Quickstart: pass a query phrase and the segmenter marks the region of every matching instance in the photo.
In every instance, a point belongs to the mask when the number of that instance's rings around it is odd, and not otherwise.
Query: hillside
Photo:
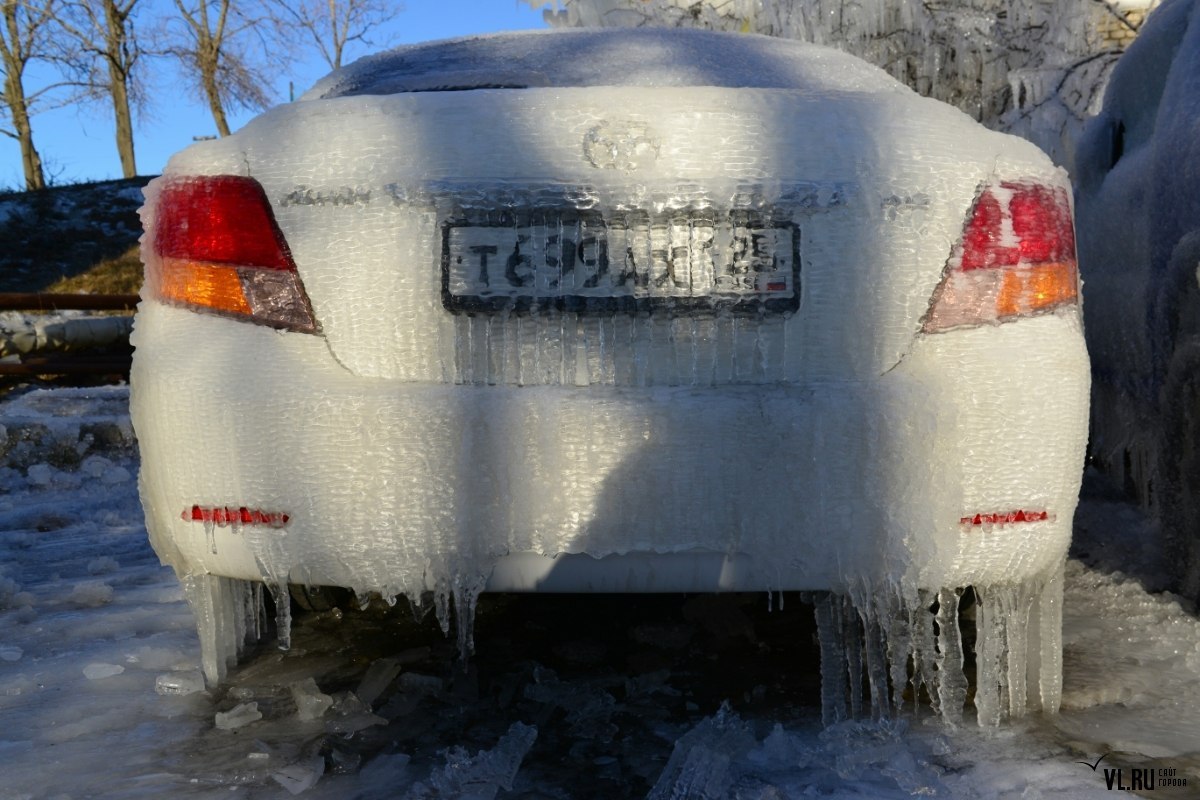
[[[17,192],[0,194],[0,292],[30,292],[46,290],[62,279],[80,275],[102,261],[119,258],[137,244],[141,231],[137,210],[142,202],[142,189],[153,176],[141,176],[132,179],[59,186],[36,192]]]

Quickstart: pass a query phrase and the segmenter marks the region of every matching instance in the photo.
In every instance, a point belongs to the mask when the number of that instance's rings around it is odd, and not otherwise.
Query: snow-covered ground
[[[0,799],[108,797],[305,797],[744,798],[838,797],[1091,798],[1128,786],[1149,797],[1200,797],[1200,620],[1171,596],[1153,593],[1162,570],[1146,547],[1150,523],[1091,474],[1076,522],[1074,557],[1066,568],[1063,712],[987,730],[946,727],[927,712],[890,722],[857,721],[821,729],[811,611],[793,598],[735,597],[484,597],[476,630],[477,654],[465,669],[434,624],[379,603],[361,612],[312,614],[298,622],[288,654],[266,645],[250,656],[219,691],[199,691],[198,644],[181,589],[148,547],[136,491],[136,461],[121,387],[36,391],[0,402],[0,743]]]

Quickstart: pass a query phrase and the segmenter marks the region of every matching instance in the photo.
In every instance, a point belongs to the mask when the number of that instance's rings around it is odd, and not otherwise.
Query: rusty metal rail
[[[64,376],[103,375],[128,376],[131,360],[131,353],[127,342],[118,342],[103,348],[72,353],[45,355],[31,353],[20,357],[19,361],[0,361],[0,376]],[[41,311],[75,310],[90,311],[133,311],[139,300],[138,295],[126,294],[4,293],[0,293],[0,310]]]
[[[101,310],[110,311],[133,310],[139,301],[139,296],[135,294],[82,294],[60,293],[0,293],[0,310],[39,310],[43,311],[64,310]]]
[[[0,363],[0,376],[74,375],[128,375],[132,357],[128,354],[116,355],[110,354],[96,355],[84,353],[71,356],[30,358],[17,363]]]

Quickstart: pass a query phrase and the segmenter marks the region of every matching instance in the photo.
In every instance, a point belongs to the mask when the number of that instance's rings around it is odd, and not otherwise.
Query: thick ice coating
[[[596,31],[538,31],[490,35],[406,46],[362,59],[324,78],[301,97],[301,101],[368,95],[387,95],[410,92],[621,86],[656,88],[709,86],[730,88],[791,89],[803,86],[811,90],[905,92],[904,86],[864,61],[829,47],[796,48],[792,43],[769,37],[754,36],[751,43],[713,32],[643,29],[622,31],[619,35]]]
[[[479,591],[694,591],[800,589],[850,594],[857,609],[878,590],[915,613],[927,594],[975,586],[1018,587],[1029,597],[1061,570],[1081,473],[1088,385],[1075,278],[1065,177],[1031,144],[986,131],[952,108],[915,96],[875,69],[823,48],[756,37],[682,31],[497,36],[402,49],[336,72],[299,102],[267,112],[233,137],[184,150],[146,194],[146,295],[136,327],[133,414],[143,453],[142,492],[155,549],[180,572],[201,621],[206,673],[215,680],[261,617],[260,581],[282,599],[289,583],[330,584],[418,602],[430,592],[445,626],[454,615],[464,651]],[[623,68],[584,75],[583,52],[620,53]],[[897,635],[893,675],[909,656]]]
[[[1088,336],[1096,380],[1091,449],[1100,464],[1135,489],[1140,501],[1158,517],[1171,560],[1172,588],[1192,600],[1200,599],[1200,494],[1200,466],[1193,447],[1200,362],[1197,266],[1200,260],[1200,1],[1170,0],[1156,9],[1113,72],[1101,113],[1091,120],[1080,141],[1075,167],[1078,189],[1081,255],[1088,277]]]

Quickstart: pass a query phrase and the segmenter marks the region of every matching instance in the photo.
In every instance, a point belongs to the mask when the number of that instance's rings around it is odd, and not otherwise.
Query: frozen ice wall
[[[147,300],[136,323],[133,414],[145,457],[142,488],[156,550],[179,571],[207,634],[205,671],[218,676],[262,618],[261,582],[282,599],[288,583],[333,584],[419,603],[431,594],[443,625],[455,618],[467,651],[475,597],[485,588],[531,590],[557,585],[570,564],[613,570],[568,588],[606,591],[832,589],[852,595],[857,610],[877,591],[897,597],[887,621],[920,608],[919,590],[1019,584],[1030,598],[1061,569],[1078,485],[1088,382],[1076,308],[926,336],[923,324],[980,187],[1012,179],[1061,185],[1064,177],[1028,142],[988,132],[949,106],[915,96],[883,73],[841,52],[773,39],[685,31],[500,36],[399,49],[332,74],[301,101],[265,114],[234,136],[181,152],[147,195],[147,267],[156,269],[155,210],[166,186],[216,174],[252,175],[262,185],[320,325],[320,335],[285,333]],[[1016,363],[1028,374],[1054,376],[1036,393],[1010,375]],[[875,639],[904,662],[912,641]],[[500,569],[523,554],[535,567]]]
[[[1200,108],[1200,6],[1194,0],[1174,0],[1156,9],[1113,73],[1101,112],[1089,123],[1081,139],[1074,170],[1077,177],[1081,261],[1087,278],[1088,341],[1097,374],[1092,449],[1108,471],[1122,478],[1159,517],[1164,535],[1173,540],[1171,560],[1180,571],[1175,586],[1190,597],[1200,596],[1200,553],[1196,552],[1195,468],[1190,455],[1190,419],[1194,416],[1198,313],[1196,267],[1200,260],[1200,148],[1196,134]]]

